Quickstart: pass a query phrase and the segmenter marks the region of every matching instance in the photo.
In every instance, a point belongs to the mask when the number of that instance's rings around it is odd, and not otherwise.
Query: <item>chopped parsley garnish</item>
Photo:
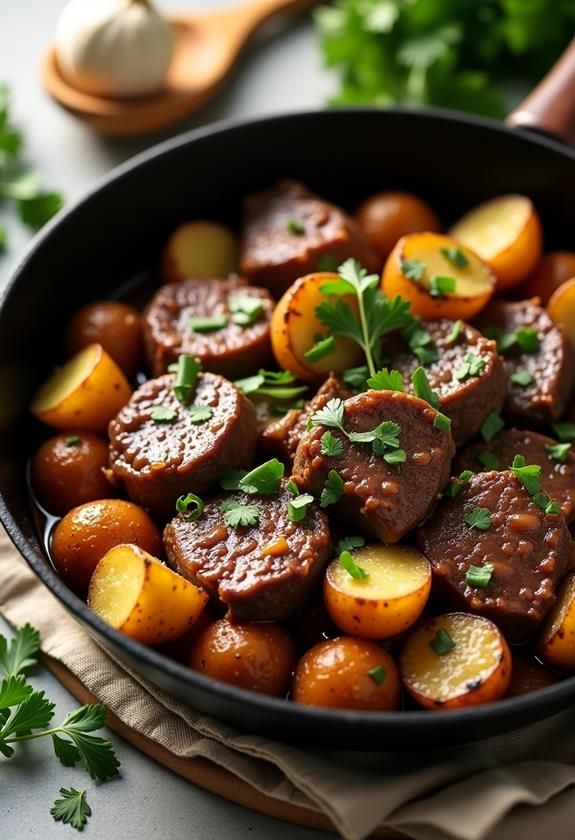
[[[242,379],[236,380],[234,384],[245,394],[249,396],[254,395],[267,396],[273,399],[284,401],[287,400],[292,400],[308,390],[306,386],[293,386],[296,378],[291,372],[287,371],[277,372],[260,369],[258,374]]]
[[[567,457],[571,449],[571,443],[558,443],[553,445],[545,445],[545,449],[551,459],[564,463],[567,461]]]
[[[405,328],[402,333],[402,338],[408,345],[411,351],[423,365],[430,364],[438,360],[439,356],[437,349],[433,345],[433,339],[431,334],[423,328],[420,316],[414,318],[412,323]]]
[[[319,410],[310,418],[313,425],[321,425],[328,428],[335,428],[344,432],[343,424],[344,420],[344,406],[343,401],[339,398],[332,398],[323,408]]]
[[[463,365],[456,371],[455,376],[459,381],[463,381],[468,378],[478,376],[482,373],[486,366],[486,360],[482,357],[470,352],[466,354]]]
[[[427,643],[438,656],[444,656],[456,647],[456,643],[445,628],[439,628],[436,632],[435,637]]]
[[[193,331],[199,333],[207,333],[216,331],[226,327],[228,320],[226,316],[222,314],[209,317],[207,316],[194,316],[189,318],[188,323],[188,327]]]
[[[570,442],[575,440],[575,423],[566,421],[552,423],[551,425],[557,438],[562,442]]]
[[[548,502],[545,508],[545,514],[553,514],[558,515],[561,513],[561,509],[557,502],[552,500],[548,500]]]
[[[532,497],[540,492],[540,481],[541,467],[538,465],[526,465],[525,459],[523,455],[516,455],[510,468],[510,470],[520,481]]]
[[[445,247],[440,249],[443,256],[454,266],[460,268],[466,268],[469,264],[469,260],[460,247],[456,246],[452,247]]]
[[[453,477],[443,490],[443,494],[451,498],[455,498],[460,492],[463,486],[474,473],[469,470],[465,470],[460,473],[459,477]]]
[[[296,235],[303,235],[305,232],[305,226],[299,221],[293,218],[288,218],[286,222],[286,227],[289,232]]]
[[[405,461],[405,453],[399,449],[399,435],[402,429],[398,424],[391,421],[383,421],[373,430],[361,432],[347,432],[344,427],[344,405],[342,400],[338,398],[333,398],[309,420],[312,425],[320,425],[325,427],[337,429],[347,436],[350,442],[360,444],[371,444],[373,453],[382,457],[390,464],[398,464]],[[392,458],[388,457],[387,449],[393,449],[403,454],[396,454]]]
[[[459,319],[454,324],[452,329],[448,335],[445,340],[447,344],[456,344],[459,339],[464,331],[464,326],[463,321]]]
[[[538,335],[537,330],[533,328],[523,328],[516,331],[515,334],[516,340],[523,352],[530,353],[537,352],[540,348],[540,341]]]
[[[526,370],[519,370],[510,376],[510,381],[514,384],[519,386],[525,388],[532,384],[534,380],[534,375],[530,371]]]
[[[303,520],[307,515],[309,507],[314,501],[314,497],[310,494],[298,494],[288,501],[287,510],[288,519],[293,522],[297,522]]]
[[[355,391],[363,391],[366,387],[366,381],[369,376],[369,372],[367,366],[359,366],[357,367],[348,369],[343,372],[342,377],[343,382],[353,389]]]
[[[344,552],[349,552],[356,548],[362,548],[365,544],[365,538],[360,535],[351,535],[341,539],[337,544],[335,550],[336,554],[340,555]]]
[[[492,452],[488,450],[484,450],[477,455],[477,460],[488,470],[499,470],[500,466],[500,459],[496,456]]]
[[[466,573],[465,578],[467,584],[474,587],[485,588],[489,586],[495,567],[492,563],[487,563],[480,567],[474,565],[470,565]]]
[[[421,260],[415,259],[403,260],[400,267],[402,273],[409,279],[416,282],[420,281],[423,277],[426,271],[426,266]]]
[[[349,259],[340,266],[338,279],[322,284],[321,290],[324,295],[338,298],[335,302],[327,301],[320,303],[316,308],[315,313],[318,319],[329,331],[331,335],[350,339],[359,345],[365,354],[369,375],[373,376],[381,365],[381,338],[388,333],[404,327],[412,321],[408,311],[411,303],[397,296],[390,300],[378,288],[380,279],[378,274],[369,275],[354,259]],[[357,301],[358,317],[342,296],[354,295]]]
[[[196,521],[200,519],[204,510],[204,502],[200,497],[190,492],[186,496],[183,495],[178,498],[176,502],[176,508],[177,512],[183,514],[183,518],[189,521]]]
[[[322,491],[320,499],[320,506],[324,508],[336,503],[341,499],[344,494],[344,481],[335,470],[331,469],[329,472]]]
[[[239,479],[237,489],[248,494],[257,494],[270,495],[278,490],[285,471],[285,465],[275,458],[267,461],[245,474]]]
[[[232,322],[241,326],[248,326],[254,323],[264,312],[264,301],[260,298],[253,297],[242,294],[230,296],[228,300],[228,307],[233,314],[231,318]]]
[[[220,509],[224,515],[224,521],[231,527],[251,527],[257,525],[259,521],[259,510],[255,505],[243,504],[230,498],[221,504]]]
[[[505,424],[497,412],[492,411],[483,423],[480,430],[481,435],[486,442],[489,443],[497,433],[504,428]]]
[[[385,667],[380,665],[371,668],[366,671],[367,675],[378,685],[382,685],[385,679],[386,675],[386,671]]]
[[[376,390],[387,390],[403,392],[405,389],[401,373],[397,370],[390,370],[383,368],[375,373],[375,375],[367,379],[367,384],[369,388]]]
[[[337,348],[337,344],[335,339],[332,335],[316,342],[309,350],[304,353],[304,357],[307,361],[316,362],[333,353]]]
[[[455,278],[448,276],[435,275],[431,277],[430,276],[428,286],[429,294],[433,297],[438,297],[442,295],[455,292],[456,286],[456,282]]]
[[[451,419],[439,411],[434,419],[433,426],[439,429],[444,432],[448,432],[451,427]]]
[[[329,253],[325,253],[319,257],[316,263],[316,271],[324,273],[335,273],[338,268],[338,261],[333,255]]]
[[[343,454],[344,449],[342,443],[331,432],[327,431],[322,436],[320,440],[320,451],[322,455],[329,457],[337,457]]]
[[[198,359],[185,354],[181,354],[178,359],[174,384],[172,389],[179,402],[185,405],[189,403],[195,391],[197,382],[198,375],[202,368],[201,364]]]
[[[476,507],[468,514],[464,515],[464,522],[470,527],[481,531],[485,531],[489,529],[491,525],[491,517],[488,508]]]
[[[66,447],[68,447],[77,446],[81,441],[80,437],[76,435],[72,436],[70,436],[66,438],[65,437],[64,443]]]
[[[339,565],[355,580],[362,580],[369,577],[369,573],[355,562],[351,553],[344,550],[339,557]]]
[[[510,333],[505,333],[497,327],[486,327],[483,332],[485,336],[496,341],[498,352],[504,354],[518,345],[521,350],[527,353],[533,353],[538,351],[540,347],[540,343],[537,331],[533,328],[522,328]]]
[[[441,405],[439,396],[436,392],[432,390],[423,367],[418,367],[411,376],[411,380],[413,385],[416,396],[417,396],[426,401],[438,411]]]
[[[247,470],[233,469],[225,470],[219,480],[220,487],[225,490],[232,491],[238,491],[240,488],[240,482],[247,473]]]
[[[178,418],[178,414],[176,410],[166,406],[158,405],[160,406],[155,406],[149,418],[155,423],[174,423]]]
[[[389,452],[384,452],[383,455],[384,460],[390,465],[394,466],[400,464],[405,463],[407,458],[405,450],[400,449],[396,449]]]
[[[189,420],[194,425],[199,425],[205,422],[211,418],[213,414],[213,409],[207,405],[194,405],[189,408]]]

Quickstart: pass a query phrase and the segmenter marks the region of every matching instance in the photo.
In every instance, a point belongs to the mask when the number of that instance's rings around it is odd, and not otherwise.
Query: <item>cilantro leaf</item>
[[[488,530],[491,526],[491,518],[490,511],[486,508],[476,507],[463,517],[465,523],[470,527],[482,531]]]
[[[327,431],[322,436],[320,440],[320,451],[322,455],[329,457],[337,457],[342,455],[344,451],[344,448],[342,444],[331,432]]]
[[[363,332],[349,304],[345,301],[337,299],[334,303],[326,301],[321,303],[316,307],[315,312],[316,316],[321,323],[329,329],[333,336],[347,338],[363,346]]]
[[[178,418],[178,412],[168,406],[158,405],[153,408],[150,418],[154,423],[174,423]]]
[[[249,527],[257,525],[259,518],[259,509],[254,505],[246,505],[231,499],[222,503],[220,508],[224,515],[224,521],[231,527]]]
[[[62,798],[56,799],[50,812],[55,821],[60,821],[65,824],[69,824],[74,828],[81,831],[86,824],[88,819],[92,813],[91,809],[86,800],[86,790],[79,791],[74,788],[67,789],[63,787],[59,789],[59,793]]]
[[[329,428],[334,428],[339,430],[343,430],[344,414],[344,406],[343,401],[339,398],[333,398],[321,409],[312,416],[311,421],[313,425],[320,425]]]
[[[341,499],[344,494],[344,481],[335,470],[331,469],[329,472],[322,491],[320,499],[320,506],[324,508],[336,503]]]
[[[383,368],[375,373],[375,375],[367,379],[367,384],[369,388],[376,390],[389,390],[403,392],[405,389],[401,373],[397,370],[390,370]]]
[[[213,410],[210,406],[202,404],[190,406],[188,413],[190,422],[194,425],[198,425],[202,424],[211,418],[213,414]]]
[[[0,671],[7,677],[14,676],[37,664],[37,660],[34,655],[40,650],[40,633],[28,623],[18,628],[9,646],[6,638],[0,634]]]
[[[51,737],[55,754],[62,764],[62,765],[71,767],[76,765],[77,762],[80,761],[80,753],[77,747],[72,741],[62,738],[57,733],[52,733]]]

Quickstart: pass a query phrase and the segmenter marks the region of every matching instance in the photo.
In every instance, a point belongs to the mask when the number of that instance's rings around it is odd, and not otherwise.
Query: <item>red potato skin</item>
[[[99,301],[84,306],[74,314],[67,328],[65,339],[66,351],[70,357],[84,347],[92,343],[100,343],[128,377],[134,376],[141,367],[143,358],[142,318],[136,310],[124,303],[117,301]]]

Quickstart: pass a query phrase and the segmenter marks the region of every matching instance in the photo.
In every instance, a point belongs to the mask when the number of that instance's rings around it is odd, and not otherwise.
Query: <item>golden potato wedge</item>
[[[555,290],[551,296],[547,304],[547,310],[549,315],[554,322],[561,325],[570,343],[575,347],[575,277],[564,283]]]
[[[173,640],[188,632],[199,618],[209,599],[207,593],[180,576],[139,547],[132,544],[123,544],[114,547],[103,556],[93,573],[89,588],[88,605],[97,615],[113,627],[144,644],[154,645]]]
[[[129,399],[132,393],[132,389],[123,373],[107,352],[98,344],[91,344],[78,352],[60,368],[55,371],[37,392],[29,409],[39,420],[56,429],[63,430],[69,429],[106,432],[109,422]]]
[[[497,197],[480,205],[469,212],[451,228],[450,234],[461,243],[473,250],[490,265],[498,280],[498,290],[507,289],[521,282],[534,269],[541,257],[543,240],[541,224],[536,209],[528,197],[516,193]]]
[[[427,319],[444,318],[469,321],[485,306],[494,292],[497,281],[490,267],[472,251],[449,236],[430,232],[422,232],[402,237],[397,243],[385,264],[381,284],[384,292],[390,297],[398,295],[411,301],[411,313]]]
[[[400,669],[404,686],[417,702],[430,710],[440,710],[467,707],[497,700],[506,693],[511,677],[511,655],[506,641],[496,625],[484,617],[459,612],[443,615],[433,619],[410,634],[403,648],[400,659]]]
[[[539,296],[543,305],[547,303],[554,291],[567,281],[575,276],[575,253],[567,251],[553,251],[544,254],[534,270],[514,291],[514,295],[521,299],[527,299]]]
[[[575,671],[575,574],[569,574],[562,583],[555,603],[548,614],[541,628],[536,647],[537,653],[546,664],[559,670],[567,672]]]
[[[181,225],[172,233],[165,247],[162,258],[161,271],[166,282],[179,282],[189,279],[225,279],[228,275],[239,272],[239,242],[234,233],[226,227],[213,221],[192,221]]]
[[[413,624],[421,613],[429,597],[432,576],[429,561],[416,549],[409,546],[374,544],[353,551],[351,555],[354,562],[366,576],[358,579],[353,577],[338,558],[331,563],[324,579],[324,600],[330,616],[340,628],[351,635],[368,638],[386,638],[397,635]]]
[[[271,338],[274,355],[279,366],[290,371],[303,381],[313,383],[323,381],[331,370],[337,373],[361,363],[362,354],[360,348],[349,339],[335,338],[335,349],[315,362],[305,358],[305,354],[316,344],[319,336],[326,337],[326,328],[318,319],[315,314],[316,307],[328,299],[321,291],[322,284],[339,279],[335,273],[313,273],[300,278],[286,291],[273,312],[271,323]],[[354,309],[356,300],[351,296],[342,298]]]

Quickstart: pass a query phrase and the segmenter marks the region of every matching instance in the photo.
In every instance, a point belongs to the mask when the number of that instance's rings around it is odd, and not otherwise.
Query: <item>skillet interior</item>
[[[365,109],[298,114],[208,128],[170,140],[114,171],[88,196],[37,235],[12,276],[0,307],[0,518],[23,555],[40,578],[91,633],[151,681],[199,709],[247,729],[307,744],[373,749],[445,746],[481,739],[548,716],[575,702],[575,677],[533,694],[445,714],[336,712],[302,707],[248,692],[204,677],[115,632],[101,621],[57,578],[40,547],[28,501],[25,483],[25,465],[35,433],[26,412],[30,395],[60,354],[61,326],[82,303],[109,295],[127,279],[154,266],[168,233],[183,219],[196,216],[236,223],[242,195],[285,176],[300,179],[316,192],[351,209],[367,195],[379,189],[412,189],[437,208],[446,224],[474,204],[499,193],[522,192],[531,196],[546,224],[546,247],[573,247],[572,232],[575,227],[575,152],[545,138],[525,136],[492,122],[438,112]]]

